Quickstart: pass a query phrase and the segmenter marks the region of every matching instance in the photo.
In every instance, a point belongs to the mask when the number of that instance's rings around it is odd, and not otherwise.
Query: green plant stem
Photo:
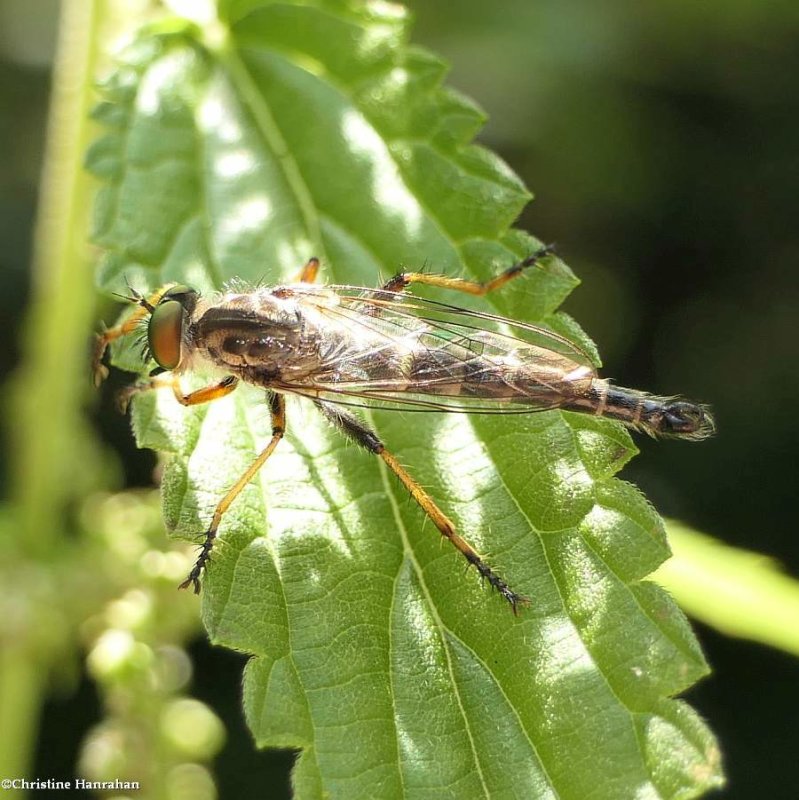
[[[22,647],[4,647],[0,655],[0,775],[11,778],[26,777],[32,754],[32,747],[37,727],[36,722],[39,712],[46,675],[31,662],[30,654]]]
[[[25,546],[28,552],[44,557],[58,535],[64,502],[71,492],[70,476],[75,474],[76,433],[82,426],[81,406],[89,380],[86,367],[87,337],[93,314],[93,293],[86,288],[91,284],[92,265],[85,245],[91,181],[82,169],[82,157],[91,135],[87,118],[90,103],[98,11],[95,0],[69,0],[64,2],[55,67],[47,142],[35,236],[32,278],[32,301],[26,327],[25,358],[15,386],[14,411],[16,443],[13,466],[14,496],[25,531]]]
[[[62,549],[66,503],[74,485],[70,478],[81,467],[76,458],[82,424],[81,404],[88,381],[86,365],[87,335],[92,314],[91,265],[84,245],[91,182],[80,166],[90,133],[87,118],[96,56],[101,2],[97,0],[65,0],[62,12],[50,110],[47,143],[35,237],[31,308],[27,322],[24,363],[14,383],[12,399],[12,487],[21,553],[35,559],[54,559]],[[3,777],[26,777],[30,766],[37,719],[52,662],[59,654],[21,641],[4,651],[0,667],[0,770]],[[44,638],[39,630],[30,631],[40,644]],[[31,628],[38,622],[34,612]]]
[[[799,581],[783,572],[776,563],[763,554],[735,548],[670,520],[667,525],[674,556],[653,573],[652,578],[668,589],[687,613],[727,635],[756,641],[799,656],[799,629],[795,621],[799,618]]]

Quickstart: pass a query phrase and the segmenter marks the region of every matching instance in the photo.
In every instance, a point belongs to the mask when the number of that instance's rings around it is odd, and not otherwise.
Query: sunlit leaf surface
[[[720,781],[718,746],[696,714],[673,697],[706,673],[706,664],[682,615],[661,589],[642,580],[669,555],[660,519],[637,490],[613,476],[636,451],[628,435],[613,423],[553,412],[511,418],[374,413],[367,419],[494,567],[534,603],[516,618],[440,537],[376,458],[344,442],[308,405],[297,399],[288,403],[289,436],[226,516],[204,585],[203,618],[213,641],[251,654],[243,690],[247,718],[259,745],[302,749],[293,777],[297,797],[520,798],[640,798],[696,796]],[[141,34],[104,85],[97,116],[107,131],[90,152],[87,164],[104,182],[96,203],[95,240],[105,249],[98,280],[103,290],[122,291],[125,278],[141,291],[174,279],[210,291],[234,276],[271,282],[289,279],[312,254],[321,257],[326,281],[373,286],[403,266],[487,278],[537,245],[509,227],[529,197],[507,165],[469,142],[483,120],[471,102],[441,86],[444,68],[434,56],[406,45],[407,21],[400,7],[383,3],[230,1],[220,8],[220,21],[201,30],[173,23]],[[137,398],[133,416],[138,442],[169,454],[163,480],[165,519],[179,537],[198,538],[216,503],[268,439],[269,421],[262,391],[247,387],[210,405],[183,410],[167,392]],[[554,259],[488,300],[445,299],[555,326],[590,347],[575,324],[555,311],[576,281],[566,266]],[[132,345],[115,353],[116,364],[141,369]]]

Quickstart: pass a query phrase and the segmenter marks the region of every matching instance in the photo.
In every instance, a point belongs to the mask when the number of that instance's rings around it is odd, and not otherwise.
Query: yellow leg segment
[[[198,389],[187,394],[183,393],[178,377],[171,374],[165,374],[153,377],[147,381],[134,384],[123,389],[117,394],[117,406],[121,413],[125,413],[132,398],[137,394],[158,389],[168,388],[172,390],[177,401],[184,406],[189,406],[207,403],[225,396],[235,390],[238,384],[238,379],[233,376],[227,376],[218,383]]]
[[[434,524],[442,535],[451,542],[460,553],[466,558],[467,562],[475,567],[480,575],[509,602],[515,615],[518,606],[529,604],[527,598],[513,591],[508,585],[456,531],[454,524],[438,507],[432,498],[415,480],[386,448],[376,433],[368,428],[364,422],[345,409],[325,401],[316,399],[315,403],[324,416],[348,438],[376,456],[380,457],[389,469],[396,475],[415,501]]]
[[[410,475],[391,453],[383,448],[376,453],[397,477],[444,537],[449,540],[466,559],[468,563],[474,566],[482,578],[486,579],[510,604],[514,614],[518,614],[518,605],[529,605],[529,599],[514,592],[502,578],[496,574],[466,540],[457,533],[454,524],[438,507],[430,496]]]
[[[199,555],[189,575],[179,588],[184,589],[191,585],[196,595],[200,592],[200,577],[210,557],[222,517],[241,492],[254,477],[273,452],[284,435],[286,422],[285,413],[285,402],[283,396],[275,393],[270,400],[270,408],[272,424],[272,437],[269,443],[232,487],[227,492],[218,504],[215,510]]]
[[[305,283],[314,283],[316,280],[320,266],[318,258],[312,257],[304,266],[298,275],[294,282]]]
[[[453,290],[480,296],[484,295],[504,285],[518,276],[525,270],[532,267],[554,251],[552,246],[544,246],[528,257],[518,262],[502,272],[494,278],[484,282],[425,273],[401,273],[390,279],[382,288],[388,291],[403,291],[408,285],[415,283]]]

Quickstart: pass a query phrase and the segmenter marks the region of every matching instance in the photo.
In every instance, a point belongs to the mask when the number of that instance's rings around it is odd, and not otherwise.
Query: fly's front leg
[[[314,402],[328,420],[350,439],[370,452],[378,456],[398,478],[444,537],[448,539],[465,558],[469,564],[475,566],[479,574],[510,603],[512,609],[515,615],[519,605],[527,605],[529,600],[511,589],[506,582],[491,569],[465,539],[458,534],[453,523],[438,507],[430,496],[399,463],[394,455],[387,451],[378,435],[352,414],[323,401],[315,400]]]
[[[272,436],[270,441],[235,484],[230,488],[216,507],[199,554],[194,566],[185,581],[181,583],[179,588],[184,589],[191,585],[196,595],[200,593],[200,577],[210,557],[221,521],[224,514],[241,492],[254,477],[273,452],[284,435],[286,422],[285,413],[285,402],[283,396],[275,393],[270,395],[269,399],[272,427]]]
[[[178,379],[173,377],[172,386],[174,396],[181,405],[189,406],[207,403],[225,396],[235,390],[238,384],[238,379],[233,376],[227,376],[217,383],[199,389],[186,394],[183,393]]]
[[[297,277],[293,282],[298,283],[315,283],[319,271],[320,263],[318,258],[312,257],[308,261],[304,266]]]
[[[229,375],[217,383],[198,389],[187,394],[183,393],[177,376],[168,374],[155,376],[147,381],[134,384],[121,390],[117,396],[117,405],[121,412],[125,413],[133,396],[140,393],[162,388],[171,388],[177,401],[184,406],[188,406],[207,403],[225,396],[234,391],[238,384],[238,378]]]
[[[554,252],[552,244],[542,247],[526,258],[514,264],[492,279],[483,282],[432,274],[408,272],[400,273],[392,278],[383,285],[382,289],[386,291],[400,292],[413,283],[424,284],[463,292],[474,295],[482,296],[504,285]]]

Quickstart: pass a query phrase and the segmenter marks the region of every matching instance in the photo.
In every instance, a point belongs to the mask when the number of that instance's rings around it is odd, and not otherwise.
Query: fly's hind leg
[[[489,567],[467,541],[457,533],[454,525],[438,507],[432,498],[410,475],[399,463],[394,455],[387,451],[378,435],[352,414],[323,401],[315,400],[315,404],[329,421],[351,440],[379,457],[398,478],[444,537],[448,539],[465,558],[469,564],[474,566],[480,575],[510,603],[512,609],[515,615],[519,605],[527,605],[529,600],[511,589],[506,582]]]
[[[200,593],[200,577],[210,557],[223,515],[272,454],[285,433],[285,402],[282,395],[273,392],[269,398],[272,428],[272,437],[267,445],[238,480],[227,492],[217,505],[200,551],[194,566],[186,579],[179,588],[184,589],[191,585],[196,595]]]
[[[382,289],[386,291],[400,292],[413,283],[424,284],[458,291],[474,295],[482,296],[504,285],[538,263],[544,258],[554,253],[554,248],[551,244],[540,248],[529,256],[519,261],[503,271],[492,279],[483,282],[426,273],[406,272],[400,273],[393,277],[383,285]]]

